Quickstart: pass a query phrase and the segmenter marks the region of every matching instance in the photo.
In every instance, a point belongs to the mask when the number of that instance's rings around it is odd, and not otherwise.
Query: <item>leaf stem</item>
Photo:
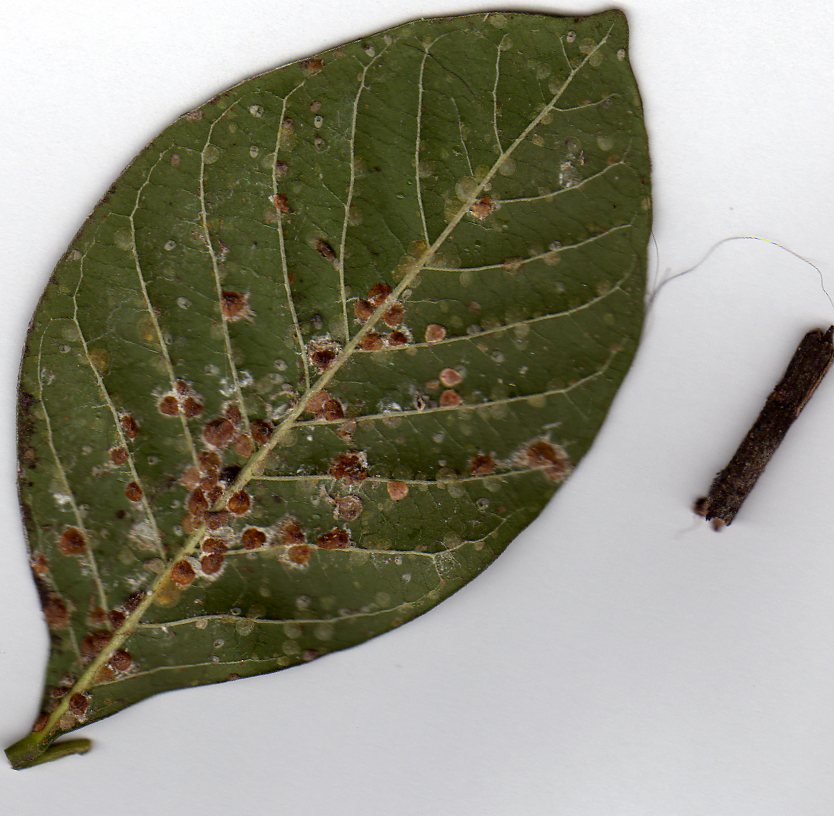
[[[50,762],[68,756],[87,753],[93,744],[87,739],[72,739],[50,744],[48,734],[41,732],[33,732],[7,748],[5,752],[13,769],[19,770]]]

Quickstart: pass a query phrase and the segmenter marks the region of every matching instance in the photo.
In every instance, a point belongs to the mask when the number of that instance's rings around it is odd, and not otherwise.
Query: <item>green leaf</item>
[[[22,365],[19,420],[21,497],[33,568],[52,639],[42,712],[33,732],[7,751],[16,768],[87,749],[86,739],[51,745],[58,737],[159,692],[275,671],[356,644],[400,625],[438,604],[485,568],[536,515],[590,446],[635,352],[641,327],[650,212],[649,163],[639,95],[626,57],[627,25],[621,12],[580,18],[494,13],[414,22],[245,81],[174,122],[141,153],[106,195],[57,266],[34,316]]]

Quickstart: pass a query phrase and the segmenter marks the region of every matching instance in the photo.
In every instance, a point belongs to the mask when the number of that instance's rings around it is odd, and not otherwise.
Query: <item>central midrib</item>
[[[361,328],[348,342],[332,363],[298,400],[295,406],[274,430],[268,442],[255,453],[211,508],[215,512],[223,509],[231,496],[245,487],[257,473],[259,468],[304,411],[310,397],[324,388],[347,362],[368,332],[373,329],[390,306],[408,288],[470,210],[504,163],[548,113],[552,112],[576,76],[588,62],[606,43],[613,28],[613,24],[600,41],[569,74],[556,93],[524,129],[505,151],[500,153],[493,165],[432,244],[423,252],[414,267],[375,310]],[[121,646],[133,635],[145,612],[153,602],[160,587],[170,580],[173,566],[196,551],[207,531],[204,523],[188,537],[183,546],[170,560],[166,569],[159,575],[135,610],[127,616],[122,626],[116,631],[106,647],[96,656],[71,689],[67,691],[41,731],[39,744],[50,744],[73,695],[86,692],[95,686],[95,676]]]

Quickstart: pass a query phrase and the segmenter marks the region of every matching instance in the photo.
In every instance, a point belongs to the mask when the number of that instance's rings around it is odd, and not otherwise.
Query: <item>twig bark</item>
[[[794,421],[799,415],[830,367],[834,358],[834,325],[826,331],[818,329],[808,332],[800,343],[790,362],[784,375],[769,396],[760,414],[729,463],[715,478],[708,494],[695,503],[694,511],[712,523],[713,528],[718,530],[730,524]]]

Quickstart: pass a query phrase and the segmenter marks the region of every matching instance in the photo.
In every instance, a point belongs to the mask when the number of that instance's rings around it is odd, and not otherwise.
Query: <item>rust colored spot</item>
[[[231,496],[227,503],[228,510],[236,515],[242,515],[248,512],[251,506],[251,499],[248,493],[242,490],[241,490]]]
[[[223,314],[227,321],[234,322],[243,319],[251,314],[248,303],[248,295],[242,293],[231,291],[222,291],[221,296],[221,305]]]
[[[223,494],[223,488],[218,484],[212,487],[206,492],[206,496],[210,504],[213,505],[218,502]]]
[[[47,714],[42,714],[37,717],[32,727],[32,731],[36,733],[41,732],[45,728],[49,718]]]
[[[392,292],[391,286],[385,283],[377,283],[369,290],[368,299],[374,308],[381,306]]]
[[[390,328],[395,328],[401,324],[404,318],[405,312],[403,304],[399,302],[395,302],[383,313],[383,320]]]
[[[320,373],[325,371],[333,362],[339,352],[340,348],[338,344],[331,340],[325,339],[311,340],[308,346],[308,355],[311,362],[318,369]]]
[[[183,412],[187,418],[193,418],[202,414],[204,407],[197,399],[189,396],[184,400],[183,407]]]
[[[178,416],[180,409],[179,403],[176,397],[171,395],[164,396],[159,402],[158,407],[161,414],[168,416]]]
[[[112,463],[118,465],[124,464],[128,458],[128,452],[126,448],[122,447],[117,447],[109,449],[109,456]]]
[[[80,651],[83,658],[88,659],[95,658],[109,643],[112,635],[108,630],[98,630],[86,634],[82,639],[80,645]]]
[[[181,484],[190,490],[194,490],[200,484],[200,472],[198,468],[194,466],[190,466],[184,471],[179,480]]]
[[[140,502],[143,496],[143,492],[139,484],[133,481],[126,485],[124,492],[126,497],[132,502]]]
[[[441,393],[439,401],[440,406],[444,408],[453,408],[461,404],[462,399],[456,391],[448,389]]]
[[[348,420],[340,425],[335,431],[336,435],[346,443],[349,444],[353,442],[353,435],[357,426],[356,420]]]
[[[362,500],[357,496],[351,495],[335,499],[335,516],[348,521],[352,521],[358,518],[363,511],[364,507]]]
[[[316,250],[322,257],[331,262],[336,261],[336,253],[330,244],[322,238],[316,240],[315,246]]]
[[[570,461],[564,449],[545,440],[540,439],[529,444],[516,458],[516,462],[521,465],[533,469],[541,469],[550,480],[557,482],[563,481],[570,471]]]
[[[89,705],[89,700],[84,694],[76,693],[69,698],[69,709],[77,718],[81,718],[86,715]]]
[[[389,497],[396,502],[400,501],[407,497],[409,491],[409,487],[407,483],[399,480],[396,480],[387,482],[386,487]]]
[[[322,413],[325,405],[330,398],[330,395],[325,391],[319,391],[311,395],[305,406],[305,411],[313,415],[317,416]]]
[[[294,564],[301,566],[306,566],[309,562],[312,549],[309,545],[301,543],[290,546],[287,552],[288,559]]]
[[[363,299],[358,299],[354,304],[354,312],[356,317],[359,321],[364,323],[370,318],[374,311],[374,308],[370,302],[370,301]]]
[[[217,531],[228,524],[228,513],[225,511],[213,511],[205,513],[205,519],[207,528],[212,531]]]
[[[425,341],[430,344],[439,342],[445,339],[446,335],[446,330],[444,326],[437,324],[429,324],[425,330]]]
[[[233,447],[235,452],[240,456],[244,458],[249,458],[254,452],[255,448],[251,437],[245,434],[241,434],[236,439]]]
[[[214,451],[202,451],[198,454],[198,458],[203,473],[216,476],[219,470],[221,463],[221,459],[218,453]]]
[[[202,556],[200,563],[202,572],[207,575],[212,575],[218,573],[222,567],[224,562],[224,556],[220,553],[213,553]]]
[[[69,622],[70,617],[66,603],[58,595],[52,594],[48,594],[43,602],[43,610],[44,616],[49,626],[55,628],[61,628],[66,626]]]
[[[108,619],[114,630],[121,628],[124,624],[126,617],[122,611],[118,609],[113,609],[108,614]]]
[[[87,545],[86,538],[82,531],[75,527],[66,527],[62,533],[58,543],[60,549],[63,554],[68,556],[82,554],[86,549]]]
[[[479,220],[484,220],[496,210],[497,206],[490,196],[484,196],[471,205],[470,212]]]
[[[304,71],[310,74],[314,74],[320,72],[324,66],[324,62],[322,58],[311,58],[301,62],[301,66]]]
[[[125,611],[130,614],[136,610],[144,599],[145,597],[145,591],[140,590],[129,595],[122,605]]]
[[[379,334],[374,332],[370,332],[361,340],[360,345],[361,349],[365,351],[378,351],[384,348],[384,342],[382,336]]]
[[[444,368],[439,375],[440,382],[447,388],[451,388],[462,382],[464,378],[457,369],[449,368]]]
[[[33,556],[31,563],[31,568],[34,574],[41,577],[49,573],[49,568],[47,558],[42,554],[37,554]]]
[[[106,613],[104,609],[100,607],[95,607],[88,612],[88,621],[92,624],[96,625],[103,624],[106,619]]]
[[[496,464],[493,458],[488,455],[479,454],[472,457],[469,463],[472,476],[483,476],[491,474],[495,471]]]
[[[116,672],[108,665],[104,665],[100,667],[95,676],[95,682],[98,684],[109,682],[113,680],[116,676]]]
[[[174,583],[182,588],[188,586],[195,580],[195,572],[191,564],[185,560],[180,560],[174,564],[171,570],[171,578]]]
[[[364,454],[359,452],[351,451],[339,455],[333,460],[329,469],[330,475],[350,485],[359,484],[366,479],[368,475],[366,467],[366,458]]]
[[[184,380],[180,378],[175,381],[175,389],[177,393],[181,395],[185,395],[189,393],[191,389],[190,385]]]
[[[235,428],[232,422],[223,416],[210,421],[204,426],[202,434],[204,441],[208,444],[221,449],[225,449],[230,444],[235,434]]]
[[[329,421],[336,421],[344,418],[344,411],[340,402],[335,399],[330,399],[324,405],[322,413],[324,418]]]
[[[224,411],[224,416],[236,426],[240,425],[242,421],[242,414],[240,408],[235,404],[229,404]]]
[[[273,430],[270,423],[262,420],[254,420],[250,426],[252,437],[258,445],[263,445],[268,442]]]
[[[287,196],[282,193],[273,196],[273,202],[277,211],[283,214],[287,214],[291,212],[291,209],[289,205]]]
[[[280,544],[285,545],[292,545],[303,544],[305,540],[305,534],[303,529],[295,519],[291,518],[286,518],[281,524],[278,531],[278,539]]]
[[[221,554],[226,552],[228,548],[227,544],[221,539],[213,537],[208,537],[202,541],[202,550],[206,553],[219,553]]]
[[[129,414],[123,414],[120,418],[120,422],[124,435],[129,439],[135,439],[139,431],[139,426],[133,416]]]
[[[319,548],[328,550],[337,549],[343,549],[348,547],[350,542],[350,536],[347,530],[340,528],[334,528],[329,531],[319,536],[316,543]]]
[[[198,488],[191,493],[187,501],[187,510],[193,515],[199,517],[208,509],[208,502],[203,490]]]
[[[388,335],[387,339],[390,346],[401,346],[408,343],[408,336],[401,331],[395,330]]]
[[[266,541],[266,534],[260,529],[250,527],[244,530],[241,536],[241,542],[244,548],[245,549],[250,550],[257,549],[264,545]]]
[[[132,667],[133,659],[129,652],[125,650],[117,650],[112,656],[109,662],[110,666],[117,671],[122,673],[126,672]]]

